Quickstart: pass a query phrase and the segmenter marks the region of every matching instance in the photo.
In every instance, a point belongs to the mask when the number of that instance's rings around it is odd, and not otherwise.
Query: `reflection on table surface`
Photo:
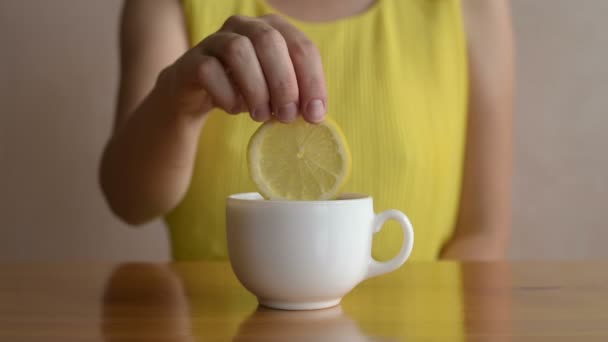
[[[239,288],[223,287],[227,279],[233,277],[222,270],[218,270],[219,277],[211,279],[203,272],[196,272],[196,266],[187,265],[173,266],[146,264],[127,264],[119,267],[114,271],[108,283],[104,297],[102,330],[107,341],[128,340],[130,336],[140,337],[144,334],[155,338],[178,339],[184,341],[201,341],[209,338],[221,340],[228,339],[235,341],[368,341],[391,341],[387,339],[366,337],[355,321],[345,314],[341,305],[323,310],[301,311],[285,311],[269,309],[259,306],[253,297]],[[124,315],[126,302],[132,308],[140,308],[141,312],[131,311],[128,319]],[[135,281],[142,282],[145,286],[134,285]]]
[[[235,341],[268,340],[313,341],[369,341],[413,339],[433,336],[446,338],[452,341],[463,340],[466,323],[463,316],[462,273],[460,265],[455,263],[446,263],[432,267],[417,267],[416,272],[400,272],[363,283],[344,299],[341,305],[330,309],[299,312],[280,311],[258,307],[255,298],[241,288],[228,268],[221,264],[176,264],[172,265],[128,264],[118,267],[110,278],[104,299],[104,331],[108,337],[129,336],[129,331],[118,332],[116,319],[121,319],[120,310],[124,310],[125,303],[129,303],[130,307],[142,309],[141,313],[134,311],[129,315],[136,318],[132,324],[122,324],[122,329],[131,329],[134,336],[146,330],[156,336],[179,337],[185,340],[193,340],[209,338],[231,338]],[[153,312],[156,318],[165,317],[152,327],[145,327],[152,321],[140,319]],[[488,314],[501,311],[495,307]],[[146,286],[133,286],[137,281]]]
[[[337,306],[323,310],[303,311],[281,311],[260,307],[241,323],[233,341],[265,341],[270,340],[293,341],[345,341],[360,342],[377,340],[365,336],[355,321],[345,314],[341,306]]]
[[[201,262],[164,264],[131,263],[125,264],[20,264],[0,265],[0,341],[69,341],[78,340],[133,341],[375,341],[608,341],[608,280],[607,263],[595,262],[513,263],[411,263],[388,275],[365,281],[346,296],[340,306],[324,310],[301,312],[278,311],[259,307],[254,297],[239,285],[227,262]]]

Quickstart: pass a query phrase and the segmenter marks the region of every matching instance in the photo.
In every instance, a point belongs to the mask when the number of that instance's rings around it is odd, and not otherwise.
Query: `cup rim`
[[[265,200],[262,195],[257,192],[247,192],[245,193],[241,193],[233,194],[227,197],[227,202],[232,204],[257,205],[265,204],[280,205],[339,205],[352,204],[358,202],[366,202],[372,200],[372,197],[368,195],[359,193],[345,193],[341,194],[339,199],[329,200],[320,200],[316,201],[310,200]]]

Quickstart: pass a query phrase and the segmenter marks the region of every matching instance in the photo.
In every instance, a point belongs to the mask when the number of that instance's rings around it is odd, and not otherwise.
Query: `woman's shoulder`
[[[479,0],[462,0],[462,10],[470,54],[480,53],[487,56],[489,51],[493,51],[493,56],[498,56],[502,58],[509,56],[512,52],[512,29],[510,5],[510,0],[495,0],[491,1]]]

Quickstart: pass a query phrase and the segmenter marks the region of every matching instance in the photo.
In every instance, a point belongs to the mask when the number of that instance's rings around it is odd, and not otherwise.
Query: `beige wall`
[[[102,146],[110,131],[113,99],[117,81],[117,52],[116,31],[120,0],[64,0],[5,0],[0,3],[0,23],[1,61],[0,96],[1,111],[0,178],[0,260],[57,260],[80,259],[92,260],[153,259],[166,259],[168,255],[165,235],[159,224],[140,230],[126,228],[110,215],[104,204],[97,186],[96,169]]]
[[[513,257],[542,258],[608,258],[608,135],[606,131],[608,126],[608,41],[606,17],[608,0],[515,0],[514,5],[519,60],[516,126],[514,201],[514,236],[512,252]]]
[[[123,260],[127,259],[162,260],[169,257],[165,233],[159,223],[139,230],[128,229],[112,217],[103,203],[96,182],[96,167],[101,149],[110,129],[112,106],[116,83],[116,29],[119,1],[65,0],[5,0],[0,3],[0,109],[0,260]],[[603,21],[608,9],[608,0],[514,0],[514,11],[518,41],[519,76],[515,155],[514,243],[511,254],[515,258],[583,258],[608,257],[608,228],[605,222],[608,217],[608,155],[606,151],[608,118],[606,114],[608,69],[602,61],[608,60],[608,37]]]

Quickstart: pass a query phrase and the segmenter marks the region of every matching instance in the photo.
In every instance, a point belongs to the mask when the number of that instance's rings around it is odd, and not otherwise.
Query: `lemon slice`
[[[325,200],[335,198],[350,175],[351,167],[351,155],[345,138],[339,127],[334,121],[327,119],[318,124],[311,124],[299,117],[294,123],[285,124],[272,120],[265,123],[256,131],[249,142],[248,151],[248,159],[250,175],[257,186],[259,191],[266,199],[275,200]]]

